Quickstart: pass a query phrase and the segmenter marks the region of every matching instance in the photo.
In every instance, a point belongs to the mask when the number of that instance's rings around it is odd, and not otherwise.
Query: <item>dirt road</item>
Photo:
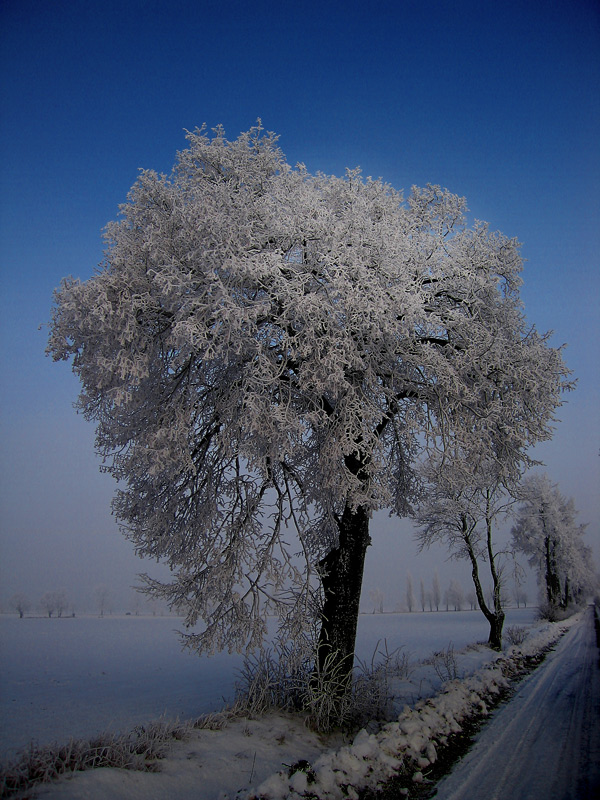
[[[437,786],[436,800],[598,800],[600,796],[600,666],[593,611],[591,606],[580,622],[566,633],[541,666],[525,679],[512,699],[498,710],[478,735],[471,750]]]

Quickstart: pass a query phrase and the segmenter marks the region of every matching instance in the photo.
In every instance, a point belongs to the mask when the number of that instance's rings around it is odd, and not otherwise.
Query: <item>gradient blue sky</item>
[[[141,167],[170,171],[177,150],[185,146],[184,129],[222,123],[232,139],[261,117],[266,128],[277,132],[289,162],[336,175],[359,164],[366,175],[381,176],[397,188],[436,182],[467,198],[472,216],[522,241],[525,263],[523,296],[528,318],[542,330],[554,329],[554,344],[568,343],[566,358],[580,384],[568,397],[554,441],[538,448],[550,475],[576,503],[599,565],[600,340],[599,309],[600,223],[600,7],[595,0],[450,1],[288,2],[93,0],[4,0],[0,6],[2,109],[0,128],[1,386],[1,503],[0,598],[21,590],[36,599],[48,590],[66,586],[81,607],[98,583],[111,585],[122,599],[145,564],[137,560],[109,514],[112,480],[99,472],[93,449],[93,429],[71,409],[78,388],[68,366],[51,362],[43,356],[53,291],[65,274],[88,278],[102,257],[101,228],[114,217]],[[366,589],[381,585],[391,602],[408,568],[417,582],[437,560],[444,575],[444,550],[417,558],[408,526],[378,519],[366,574]]]

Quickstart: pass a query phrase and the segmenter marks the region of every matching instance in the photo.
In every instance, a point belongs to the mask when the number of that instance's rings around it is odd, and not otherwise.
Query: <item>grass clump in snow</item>
[[[31,790],[35,785],[52,781],[67,773],[106,767],[152,772],[158,770],[158,761],[165,756],[167,747],[171,742],[186,739],[194,729],[222,730],[230,719],[239,715],[236,707],[221,712],[208,714],[188,722],[161,719],[135,728],[128,734],[105,733],[91,739],[83,740],[72,739],[65,745],[54,744],[40,747],[33,743],[14,760],[5,766],[0,767],[0,798],[24,799],[31,797]]]
[[[106,767],[152,771],[155,767],[155,763],[163,754],[163,744],[169,739],[183,737],[182,726],[177,723],[168,724],[162,720],[147,726],[139,726],[130,735],[104,734],[89,740],[70,740],[67,744],[39,747],[33,744],[15,761],[0,770],[0,797],[5,798],[22,796],[36,784],[50,781],[66,773]]]
[[[243,713],[250,715],[261,715],[272,709],[303,713],[308,727],[321,733],[337,730],[356,730],[372,720],[385,721],[393,714],[393,698],[389,682],[396,678],[409,678],[413,668],[407,655],[401,647],[389,653],[386,641],[379,641],[369,662],[357,660],[352,675],[351,690],[347,692],[347,671],[334,652],[326,658],[322,667],[316,669],[309,649],[300,654],[293,647],[277,646],[274,651],[266,650],[246,658],[237,683],[236,707]]]

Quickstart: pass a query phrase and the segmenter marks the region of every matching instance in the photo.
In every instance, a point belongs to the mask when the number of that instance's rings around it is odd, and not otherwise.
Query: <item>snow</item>
[[[370,615],[361,619],[361,648],[366,648],[387,627],[389,633],[399,634],[409,648],[412,644],[406,632],[412,627],[430,630],[429,640],[423,635],[419,648],[421,659],[446,646],[450,629],[455,636],[455,649],[459,678],[443,684],[430,665],[418,663],[410,676],[392,687],[401,706],[397,719],[375,732],[360,731],[350,743],[316,735],[305,728],[302,721],[289,715],[274,713],[258,719],[235,719],[222,730],[192,730],[186,739],[172,743],[156,774],[107,769],[78,773],[38,790],[37,796],[46,800],[125,798],[214,800],[233,797],[244,800],[260,796],[272,800],[300,797],[306,789],[323,800],[354,796],[354,787],[376,786],[393,775],[400,765],[409,766],[412,781],[426,781],[427,767],[436,760],[438,742],[460,728],[462,720],[476,709],[486,713],[488,701],[507,684],[497,659],[519,661],[521,654],[538,651],[570,626],[576,626],[579,616],[559,625],[533,624],[533,610],[509,611],[507,626],[529,624],[530,634],[525,643],[500,655],[482,646],[465,647],[464,641],[476,642],[482,639],[475,615],[468,612],[429,614]],[[301,760],[309,762],[303,769],[290,769]],[[388,636],[389,650],[398,639]],[[227,683],[229,677],[223,672],[220,677]],[[170,676],[176,686],[177,674]],[[138,620],[126,620],[132,626]]]
[[[182,649],[176,632],[184,627],[181,619],[174,617],[117,616],[62,618],[24,618],[2,615],[0,625],[0,761],[6,761],[33,739],[40,745],[76,738],[90,737],[107,730],[126,731],[160,717],[188,719],[221,708],[233,699],[237,674],[243,663],[242,656],[223,653],[203,658]],[[471,643],[487,640],[488,626],[480,611],[432,613],[368,614],[359,617],[357,656],[369,663],[375,650],[387,644],[389,653],[400,646],[413,665],[452,642],[457,652]],[[408,681],[396,687],[406,703],[435,692],[440,682],[431,668],[418,668]],[[537,609],[508,609],[506,627],[532,624]],[[472,673],[489,651],[468,650],[461,655],[461,669]]]

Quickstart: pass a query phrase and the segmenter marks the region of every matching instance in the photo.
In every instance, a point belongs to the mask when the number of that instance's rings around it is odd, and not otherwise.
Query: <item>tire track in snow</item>
[[[500,708],[476,738],[474,746],[467,755],[437,787],[436,800],[472,800],[479,797],[488,800],[590,800],[600,797],[600,678],[593,612],[591,607],[581,621],[567,632],[541,666],[525,679],[510,702]]]

